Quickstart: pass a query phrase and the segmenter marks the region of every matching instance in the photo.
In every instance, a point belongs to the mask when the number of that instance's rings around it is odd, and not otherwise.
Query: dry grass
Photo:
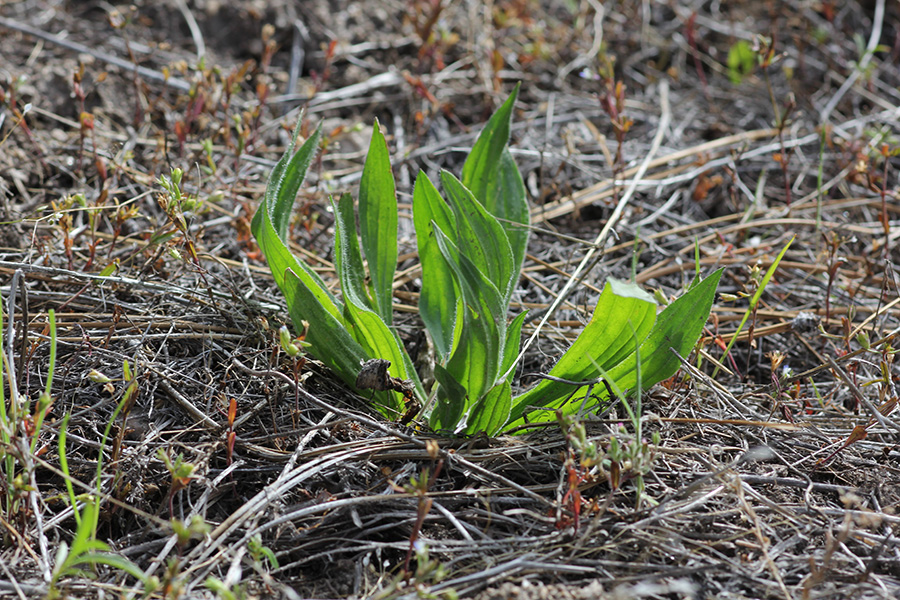
[[[67,465],[79,494],[94,489],[98,453],[105,454],[98,538],[163,581],[167,598],[212,596],[204,583],[213,576],[240,593],[290,597],[425,597],[450,593],[483,598],[892,598],[900,594],[900,491],[893,356],[900,320],[896,304],[898,124],[900,16],[894,3],[712,3],[609,3],[466,2],[451,4],[430,27],[431,2],[303,3],[225,2],[216,13],[204,3],[142,3],[119,30],[106,23],[106,4],[7,1],[0,16],[0,209],[0,263],[8,368],[3,382],[8,403],[12,373],[19,393],[35,401],[49,374],[48,309],[57,311],[58,347],[50,413],[31,454],[28,418],[13,424],[14,443],[0,450],[15,459],[22,486],[0,491],[18,504],[1,503],[0,597],[46,596],[57,549],[76,531],[57,452],[61,420],[69,412]],[[583,468],[573,432],[556,425],[497,439],[450,439],[386,422],[311,361],[301,365],[279,353],[277,332],[287,313],[249,233],[248,221],[301,107],[310,126],[325,118],[328,146],[300,198],[292,233],[297,247],[332,281],[327,193],[354,188],[373,116],[387,124],[400,194],[409,194],[416,169],[456,171],[479,126],[518,79],[524,81],[511,144],[529,190],[535,229],[516,301],[541,313],[583,263],[583,276],[526,355],[521,375],[545,372],[582,324],[607,276],[628,277],[668,295],[680,293],[696,272],[727,266],[720,293],[751,294],[780,249],[796,238],[728,358],[721,354],[747,307],[747,297],[717,300],[701,353],[689,360],[682,376],[645,393],[643,408],[650,463]],[[407,252],[398,271],[399,328],[412,347],[425,345],[416,316],[416,248],[401,227]],[[730,82],[726,56],[739,39],[752,44],[758,34],[775,37],[773,64]],[[102,565],[88,577],[63,577],[63,591],[74,598],[126,593],[135,581]],[[185,189],[205,202],[179,226],[177,213],[158,205],[156,178],[184,168]],[[633,434],[621,409],[583,421],[588,439],[603,451]],[[134,370],[139,394],[101,449],[100,438],[124,393],[123,360]],[[159,452],[195,467],[178,492]],[[201,517],[208,530],[180,541],[170,522]],[[613,79],[626,85],[615,115],[615,90],[601,75],[614,63]],[[138,74],[108,62],[108,55],[143,66]],[[255,550],[254,539],[275,553],[277,569]],[[607,222],[615,235],[593,245]],[[107,384],[88,376],[94,369],[113,379]],[[429,557],[410,552],[415,538]],[[209,58],[196,68],[201,42]],[[644,493],[634,486],[643,467]]]

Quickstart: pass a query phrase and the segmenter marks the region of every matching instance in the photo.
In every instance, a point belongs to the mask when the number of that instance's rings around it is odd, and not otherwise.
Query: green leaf
[[[641,376],[643,389],[647,389],[651,386],[675,374],[681,366],[680,360],[672,351],[685,358],[690,353],[700,336],[708,318],[723,269],[719,269],[695,285],[687,292],[667,306],[659,315],[651,332],[640,346]],[[629,359],[620,363],[608,371],[608,376],[617,382],[622,389],[631,389],[636,383],[637,378],[635,358],[633,354]]]
[[[491,189],[497,180],[496,174],[500,167],[502,154],[508,143],[510,132],[510,125],[513,107],[521,84],[517,84],[510,96],[492,116],[480,134],[464,164],[462,172],[462,182],[485,206],[493,215],[502,216],[495,211],[501,208],[499,204],[493,204],[498,200],[495,189]]]
[[[686,356],[696,343],[708,318],[722,270],[719,270],[698,283],[662,311],[653,323],[648,335],[641,337],[647,323],[631,321],[634,333],[624,312],[606,323],[611,327],[617,325],[618,335],[627,340],[614,348],[591,354],[588,366],[573,350],[582,338],[589,340],[588,334],[599,335],[593,328],[594,319],[549,374],[574,381],[595,379],[603,375],[614,389],[633,390],[637,382],[638,355],[640,359],[641,387],[645,389],[673,375],[680,366],[680,362],[670,349],[674,349],[680,356]],[[582,409],[582,402],[566,401],[567,397],[577,391],[573,386],[545,380],[524,394],[514,399],[509,428],[524,424],[523,414],[531,407],[562,408],[565,415]],[[590,409],[601,403],[608,394],[604,387],[599,393],[594,392],[584,403],[583,408]],[[536,411],[530,415],[529,422],[552,421],[556,417],[551,411]],[[642,339],[637,354],[634,349],[634,339]],[[601,296],[601,300],[614,288],[607,286]],[[580,345],[579,350],[590,351],[589,344]],[[634,301],[647,302],[638,298],[625,299],[627,304]],[[614,294],[613,299],[617,305],[622,297]],[[607,306],[605,312],[620,308]],[[567,369],[556,369],[563,362]],[[628,293],[626,288],[617,291]],[[579,399],[584,395],[575,394]]]
[[[728,76],[732,83],[736,85],[741,83],[743,79],[753,71],[755,67],[757,54],[752,49],[749,43],[745,40],[739,40],[730,47],[726,60],[728,69]]]
[[[337,203],[331,197],[331,201],[335,216],[335,238],[334,245],[335,265],[341,284],[342,292],[346,301],[358,306],[373,309],[371,300],[367,294],[365,283],[365,272],[356,231],[356,224],[353,201],[351,195],[344,193]]]
[[[424,391],[399,337],[375,311],[370,298],[366,293],[364,268],[355,229],[355,218],[352,198],[345,193],[337,203],[332,199],[335,215],[335,261],[345,300],[344,309],[345,321],[351,335],[361,346],[367,357],[387,359],[391,362],[388,374],[403,379],[412,379],[421,402],[425,397]],[[404,406],[399,394],[389,391],[374,396],[391,413],[399,413]]]
[[[456,218],[456,236],[455,243],[472,262],[476,268],[495,284],[507,305],[513,284],[518,278],[518,273],[513,273],[514,266],[512,254],[505,231],[498,221],[479,203],[468,189],[449,172],[443,171],[441,175],[442,183]]]
[[[602,371],[607,371],[635,351],[635,339],[643,340],[649,332],[656,318],[656,305],[651,296],[639,288],[636,284],[610,279],[605,286],[595,308],[591,320],[572,345],[563,355],[549,373],[553,377],[573,381],[583,381],[597,379]],[[512,414],[514,419],[519,419],[529,406],[549,406],[572,395],[577,390],[570,384],[545,379],[532,389],[515,399]]]
[[[468,311],[466,317],[466,323],[462,329],[456,349],[447,364],[446,369],[465,391],[463,410],[465,411],[494,385],[497,375],[495,366],[497,357],[493,354],[493,350],[498,344],[494,331],[479,325],[480,316],[474,316]]]
[[[368,263],[372,286],[374,290],[375,310],[389,326],[392,322],[392,304],[393,292],[392,287],[398,256],[397,244],[398,224],[398,212],[394,180],[391,169],[389,152],[379,123],[376,119],[360,185],[359,200],[360,226],[362,245]]]
[[[767,270],[756,291],[750,300],[749,305],[743,317],[731,339],[723,353],[723,357],[727,357],[731,349],[751,314],[753,314],[760,299],[762,294],[770,281],[787,251],[797,236],[793,236],[782,249],[776,258]],[[719,370],[718,364],[713,372],[712,377],[716,376]]]
[[[515,370],[510,369],[518,355],[521,342],[521,331],[528,314],[527,310],[514,318],[510,323],[507,328],[503,359],[501,364],[500,373],[509,372],[508,380],[511,385],[515,374]]]
[[[77,528],[65,561],[62,567],[63,570],[73,565],[78,564],[78,558],[85,553],[92,550],[108,550],[110,547],[103,542],[98,540],[92,539],[95,534],[99,516],[98,500],[92,496],[87,502],[83,510],[82,515],[81,525]]]
[[[130,575],[139,581],[146,582],[147,578],[145,572],[138,567],[135,563],[124,557],[108,552],[90,552],[80,557],[76,564],[104,564],[119,570]]]
[[[290,316],[298,330],[302,319],[310,323],[305,340],[309,345],[309,353],[334,371],[344,382],[353,387],[362,362],[371,358],[357,341],[353,338],[348,330],[349,325],[342,316],[339,320],[319,302],[316,296],[294,272],[286,270],[283,277],[284,284],[281,288],[285,296]]]
[[[491,118],[482,131],[465,162],[462,173],[462,182],[484,206],[488,212],[501,220],[501,224],[507,233],[514,257],[515,271],[517,275],[523,261],[529,232],[526,226],[530,223],[524,184],[518,169],[508,149],[512,111],[520,87],[518,83],[511,95]]]
[[[525,257],[530,231],[530,213],[526,196],[525,186],[519,170],[508,148],[505,148],[501,156],[500,166],[495,183],[488,189],[494,191],[488,198],[489,212],[500,219],[505,219],[500,221],[506,231],[515,261],[515,274],[519,273]]]
[[[506,330],[505,308],[496,287],[450,239],[438,227],[434,226],[437,242],[443,254],[459,281],[465,304],[464,323],[458,345],[446,367],[466,389],[470,399],[477,399],[495,384],[502,356]]]
[[[434,431],[446,431],[453,433],[461,420],[467,403],[468,395],[464,386],[446,368],[439,364],[434,365],[434,376],[439,385],[437,389],[437,402],[430,417],[429,424]]]
[[[455,216],[425,173],[420,171],[416,179],[413,195],[413,218],[417,241],[418,252],[422,270],[422,284],[419,302],[419,312],[427,329],[430,334],[440,361],[444,363],[449,357],[454,344],[454,332],[457,319],[461,319],[461,303],[459,289],[452,270],[443,256],[435,238],[432,222],[445,231],[455,231]]]
[[[264,198],[251,222],[251,230],[268,263],[276,283],[285,295],[285,273],[289,270],[302,280],[321,306],[338,321],[342,320],[340,306],[318,275],[310,267],[293,256],[286,244],[286,231],[292,205],[310,162],[318,147],[321,136],[321,126],[301,147],[292,157],[293,142],[277,164],[270,176]],[[296,319],[293,323],[298,330],[302,327]]]
[[[412,379],[421,402],[424,398],[422,387],[401,343],[394,332],[386,325],[376,313],[348,302],[346,306],[350,323],[350,332],[369,357],[390,360],[389,374],[400,379]],[[386,416],[394,418],[402,411],[404,404],[399,393],[387,391],[382,394],[376,394],[375,399],[387,409]],[[358,375],[359,366],[356,369]]]
[[[292,157],[291,154],[294,148],[302,121],[300,118],[292,135],[291,141],[285,153],[276,165],[269,177],[265,194],[265,199],[271,210],[272,224],[277,232],[280,239],[286,242],[287,232],[291,211],[300,188],[320,144],[322,135],[320,124],[314,133]]]
[[[468,415],[465,433],[471,435],[482,432],[489,436],[495,435],[509,418],[511,405],[511,387],[508,381],[504,380],[494,387],[472,407]]]

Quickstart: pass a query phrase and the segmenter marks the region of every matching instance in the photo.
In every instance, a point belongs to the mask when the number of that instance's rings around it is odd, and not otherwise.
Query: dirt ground
[[[17,397],[36,403],[53,373],[46,423],[0,416],[7,441],[0,445],[0,598],[140,596],[147,590],[119,569],[100,564],[54,576],[78,529],[63,470],[79,495],[102,490],[97,538],[160,583],[152,597],[441,598],[886,599],[900,597],[900,451],[896,416],[897,248],[900,123],[900,10],[895,2],[500,0],[138,1],[120,6],[98,1],[4,0],[0,6],[0,277],[4,322],[4,404]],[[374,118],[388,135],[401,208],[401,254],[395,298],[399,333],[411,350],[428,346],[416,310],[419,273],[409,216],[412,183],[418,171],[457,173],[481,126],[520,81],[510,146],[526,184],[534,229],[513,309],[547,308],[611,217],[616,232],[520,366],[520,388],[546,372],[586,322],[606,278],[631,279],[670,298],[682,294],[695,274],[727,267],[702,342],[680,374],[643,394],[644,463],[582,467],[572,431],[555,424],[500,438],[457,439],[387,421],[313,359],[300,365],[279,351],[278,328],[289,321],[284,302],[250,233],[250,220],[298,118],[305,137],[322,121],[327,140],[298,199],[290,231],[293,247],[334,283],[330,194],[356,191]],[[583,420],[588,439],[604,451],[635,437],[622,409]],[[181,225],[160,202],[158,178],[182,168],[184,189],[201,201]],[[48,309],[56,310],[57,352],[51,357]],[[759,288],[765,288],[746,325],[738,327]],[[792,239],[771,281],[762,277]],[[424,491],[414,488],[425,472],[436,474]],[[135,396],[124,415],[115,409],[127,393]],[[177,456],[192,469],[177,476]]]

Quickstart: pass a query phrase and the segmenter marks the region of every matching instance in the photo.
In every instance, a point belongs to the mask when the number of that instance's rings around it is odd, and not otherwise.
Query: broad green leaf
[[[439,364],[434,365],[434,376],[438,383],[437,394],[437,401],[430,417],[429,424],[434,431],[443,431],[454,432],[464,413],[468,398],[466,388],[446,368]]]
[[[476,400],[495,384],[502,356],[506,331],[505,312],[506,307],[493,283],[474,265],[438,227],[434,225],[436,239],[443,255],[457,276],[465,303],[464,324],[458,345],[447,365],[448,370],[465,386],[471,401]]]
[[[511,403],[511,387],[508,381],[504,380],[495,386],[476,403],[469,412],[466,424],[465,433],[471,435],[482,432],[489,436],[496,434],[509,418]]]
[[[500,206],[493,204],[497,199],[497,195],[490,189],[497,179],[496,173],[500,167],[502,154],[509,140],[512,111],[520,87],[518,83],[510,96],[492,116],[480,134],[464,164],[462,172],[462,182],[489,211],[497,216],[504,216],[495,212]]]
[[[482,327],[478,322],[483,317],[473,315],[469,310],[466,315],[466,323],[463,328],[454,352],[446,366],[446,370],[466,390],[464,410],[466,410],[488,390],[494,385],[497,377],[495,370],[496,357],[492,355],[492,350],[499,343],[495,336],[495,331]]]
[[[690,353],[697,341],[708,318],[717,285],[722,273],[721,269],[697,284],[663,310],[658,316],[650,332],[640,345],[638,354],[633,351],[609,368],[597,369],[597,377],[601,372],[612,386],[625,391],[633,390],[637,382],[637,357],[640,356],[641,386],[645,389],[673,375],[681,365],[671,348],[683,357]],[[515,427],[524,423],[523,415],[530,405],[552,408],[562,408],[565,414],[570,414],[582,409],[579,399],[585,396],[580,389],[574,399],[561,407],[563,400],[533,393],[540,385],[513,400],[514,405],[508,427]],[[592,397],[585,402],[583,408],[593,409],[608,396],[604,386],[599,390],[594,390]],[[535,411],[529,415],[529,422],[549,421],[556,417],[550,411]],[[570,395],[574,388],[568,386]]]
[[[392,362],[390,374],[409,380],[408,373],[414,373],[406,352],[398,359],[396,353],[399,341],[390,342],[390,338],[394,335],[373,312],[359,311],[349,303],[345,308],[348,312],[347,318],[339,322],[323,309],[309,289],[290,271],[286,275],[284,292],[291,317],[298,328],[300,319],[306,319],[310,324],[305,340],[309,345],[308,352],[334,371],[348,386],[355,389],[356,378],[363,362],[372,358],[384,358]],[[387,418],[396,418],[403,405],[396,392],[378,392],[373,395],[370,390],[358,390],[361,395],[372,398],[376,406]],[[419,398],[424,398],[424,393],[417,377],[412,377]]]
[[[462,304],[453,272],[444,258],[436,241],[432,222],[445,231],[455,231],[455,216],[425,173],[420,171],[416,179],[413,195],[413,218],[417,241],[418,252],[422,270],[422,284],[418,307],[423,321],[430,334],[440,361],[444,363],[449,357],[454,344],[454,332],[457,320],[461,315]]]
[[[495,284],[470,260],[469,256],[450,240],[440,228],[434,225],[435,235],[440,249],[450,267],[454,272],[461,289],[463,298],[467,309],[466,315],[484,316],[484,320],[480,321],[485,327],[500,331],[500,339],[505,339],[506,321],[506,307]],[[502,349],[497,349],[498,365]]]
[[[398,224],[398,211],[394,180],[391,169],[389,152],[379,123],[376,119],[370,144],[360,184],[359,203],[360,228],[362,245],[368,264],[376,311],[389,326],[392,322],[392,304],[393,292],[392,287],[398,256],[397,244]]]
[[[642,386],[645,389],[675,374],[681,365],[680,359],[672,353],[672,349],[684,358],[690,353],[700,336],[709,316],[717,287],[723,271],[719,269],[695,285],[687,292],[667,306],[660,314],[652,330],[640,347],[641,372]],[[630,389],[636,383],[635,360],[633,356],[609,370],[608,375],[624,389]]]
[[[270,175],[265,194],[265,198],[271,210],[272,223],[280,239],[286,242],[287,231],[291,212],[297,195],[311,163],[318,149],[322,136],[320,124],[314,133],[293,156],[291,156],[302,121],[298,120],[287,150]]]
[[[491,118],[479,136],[464,164],[462,175],[462,182],[484,206],[488,212],[501,220],[501,224],[508,235],[515,261],[515,270],[517,275],[523,261],[528,237],[528,229],[519,225],[529,225],[529,214],[524,185],[518,169],[508,149],[512,111],[520,87],[518,83],[511,95]]]
[[[511,293],[512,286],[518,278],[518,273],[513,274],[513,258],[505,231],[499,223],[451,173],[444,171],[441,174],[442,183],[456,218],[456,244],[465,255],[472,261],[476,268],[495,284],[506,304]]]
[[[635,340],[639,343],[643,341],[656,321],[656,301],[652,296],[634,283],[610,278],[598,302],[591,320],[588,325],[560,362],[572,360],[575,365],[568,370],[569,375],[578,375],[579,367],[589,369],[589,378],[594,378],[599,375],[594,365],[599,365],[601,369],[608,369],[617,364],[635,350]],[[591,356],[586,360],[582,359],[584,355]],[[602,350],[595,355],[597,350]]]
[[[301,147],[295,155],[291,156],[292,143],[276,165],[270,177],[264,198],[251,222],[251,230],[267,261],[276,283],[285,295],[285,273],[289,270],[302,280],[321,306],[337,320],[342,321],[340,306],[318,275],[308,266],[293,255],[286,244],[286,231],[292,205],[307,168],[318,147],[321,134],[320,128]],[[300,321],[294,320],[295,327],[300,328]]]
[[[414,370],[410,369],[405,350],[399,340],[391,330],[376,313],[366,308],[357,306],[348,301],[345,305],[350,323],[350,332],[369,357],[389,360],[391,364],[388,371],[390,375],[404,379],[412,379],[420,396],[420,401],[423,397],[421,385]],[[399,393],[389,391],[375,396],[388,408],[396,412],[401,412],[403,408],[403,402]],[[386,416],[396,417],[396,414]]]
[[[342,293],[346,302],[350,302],[359,307],[374,308],[366,290],[365,281],[365,272],[356,231],[356,223],[353,200],[350,195],[345,193],[337,203],[331,197],[331,201],[335,216],[335,234],[334,247],[335,265],[341,284]]]
[[[404,379],[413,379],[420,402],[425,398],[424,391],[399,337],[375,311],[364,284],[365,274],[355,229],[355,218],[352,198],[346,193],[336,204],[332,198],[335,215],[335,249],[336,265],[341,282],[344,299],[344,315],[350,333],[361,346],[368,357],[385,359],[391,362],[389,369],[390,375]],[[379,402],[392,411],[398,412],[402,411],[403,403],[398,393],[388,391],[376,396]]]
[[[656,318],[656,305],[651,296],[634,284],[609,279],[597,303],[591,320],[572,345],[552,368],[549,375],[570,381],[584,381],[599,378],[601,370],[607,371],[635,351],[635,339],[643,340],[651,329]],[[518,419],[529,406],[549,406],[553,403],[571,396],[576,389],[570,384],[545,379],[532,389],[515,399],[512,414]]]
[[[499,219],[507,234],[514,257],[515,263],[515,272],[518,276],[524,261],[529,237],[530,213],[526,197],[526,192],[523,180],[519,170],[508,148],[505,148],[502,154],[500,167],[496,181],[489,189],[493,191],[494,196],[488,195],[489,203],[489,212]]]

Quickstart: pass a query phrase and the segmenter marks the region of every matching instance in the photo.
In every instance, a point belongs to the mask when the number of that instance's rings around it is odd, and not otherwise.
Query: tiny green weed
[[[46,416],[53,403],[51,391],[56,364],[57,331],[55,314],[53,309],[48,312],[50,359],[45,387],[31,413],[29,402],[17,390],[14,362],[3,343],[3,314],[0,310],[0,369],[3,373],[3,382],[0,386],[0,472],[5,480],[6,493],[0,500],[0,509],[6,521],[17,522],[14,516],[28,506],[33,509],[38,506],[33,500],[40,493],[34,473],[39,441]],[[129,560],[110,551],[108,544],[96,539],[100,511],[102,455],[114,417],[103,436],[97,474],[97,493],[79,497],[75,495],[66,455],[66,434],[69,418],[67,414],[61,422],[58,437],[59,462],[67,490],[66,496],[71,504],[76,525],[75,534],[70,544],[60,542],[49,572],[47,597],[52,599],[65,596],[61,587],[67,577],[89,577],[97,565],[106,565],[122,571],[138,579],[146,590],[152,591],[155,584],[142,570]],[[116,413],[129,398],[127,391]],[[8,403],[4,394],[8,384],[10,398]]]

